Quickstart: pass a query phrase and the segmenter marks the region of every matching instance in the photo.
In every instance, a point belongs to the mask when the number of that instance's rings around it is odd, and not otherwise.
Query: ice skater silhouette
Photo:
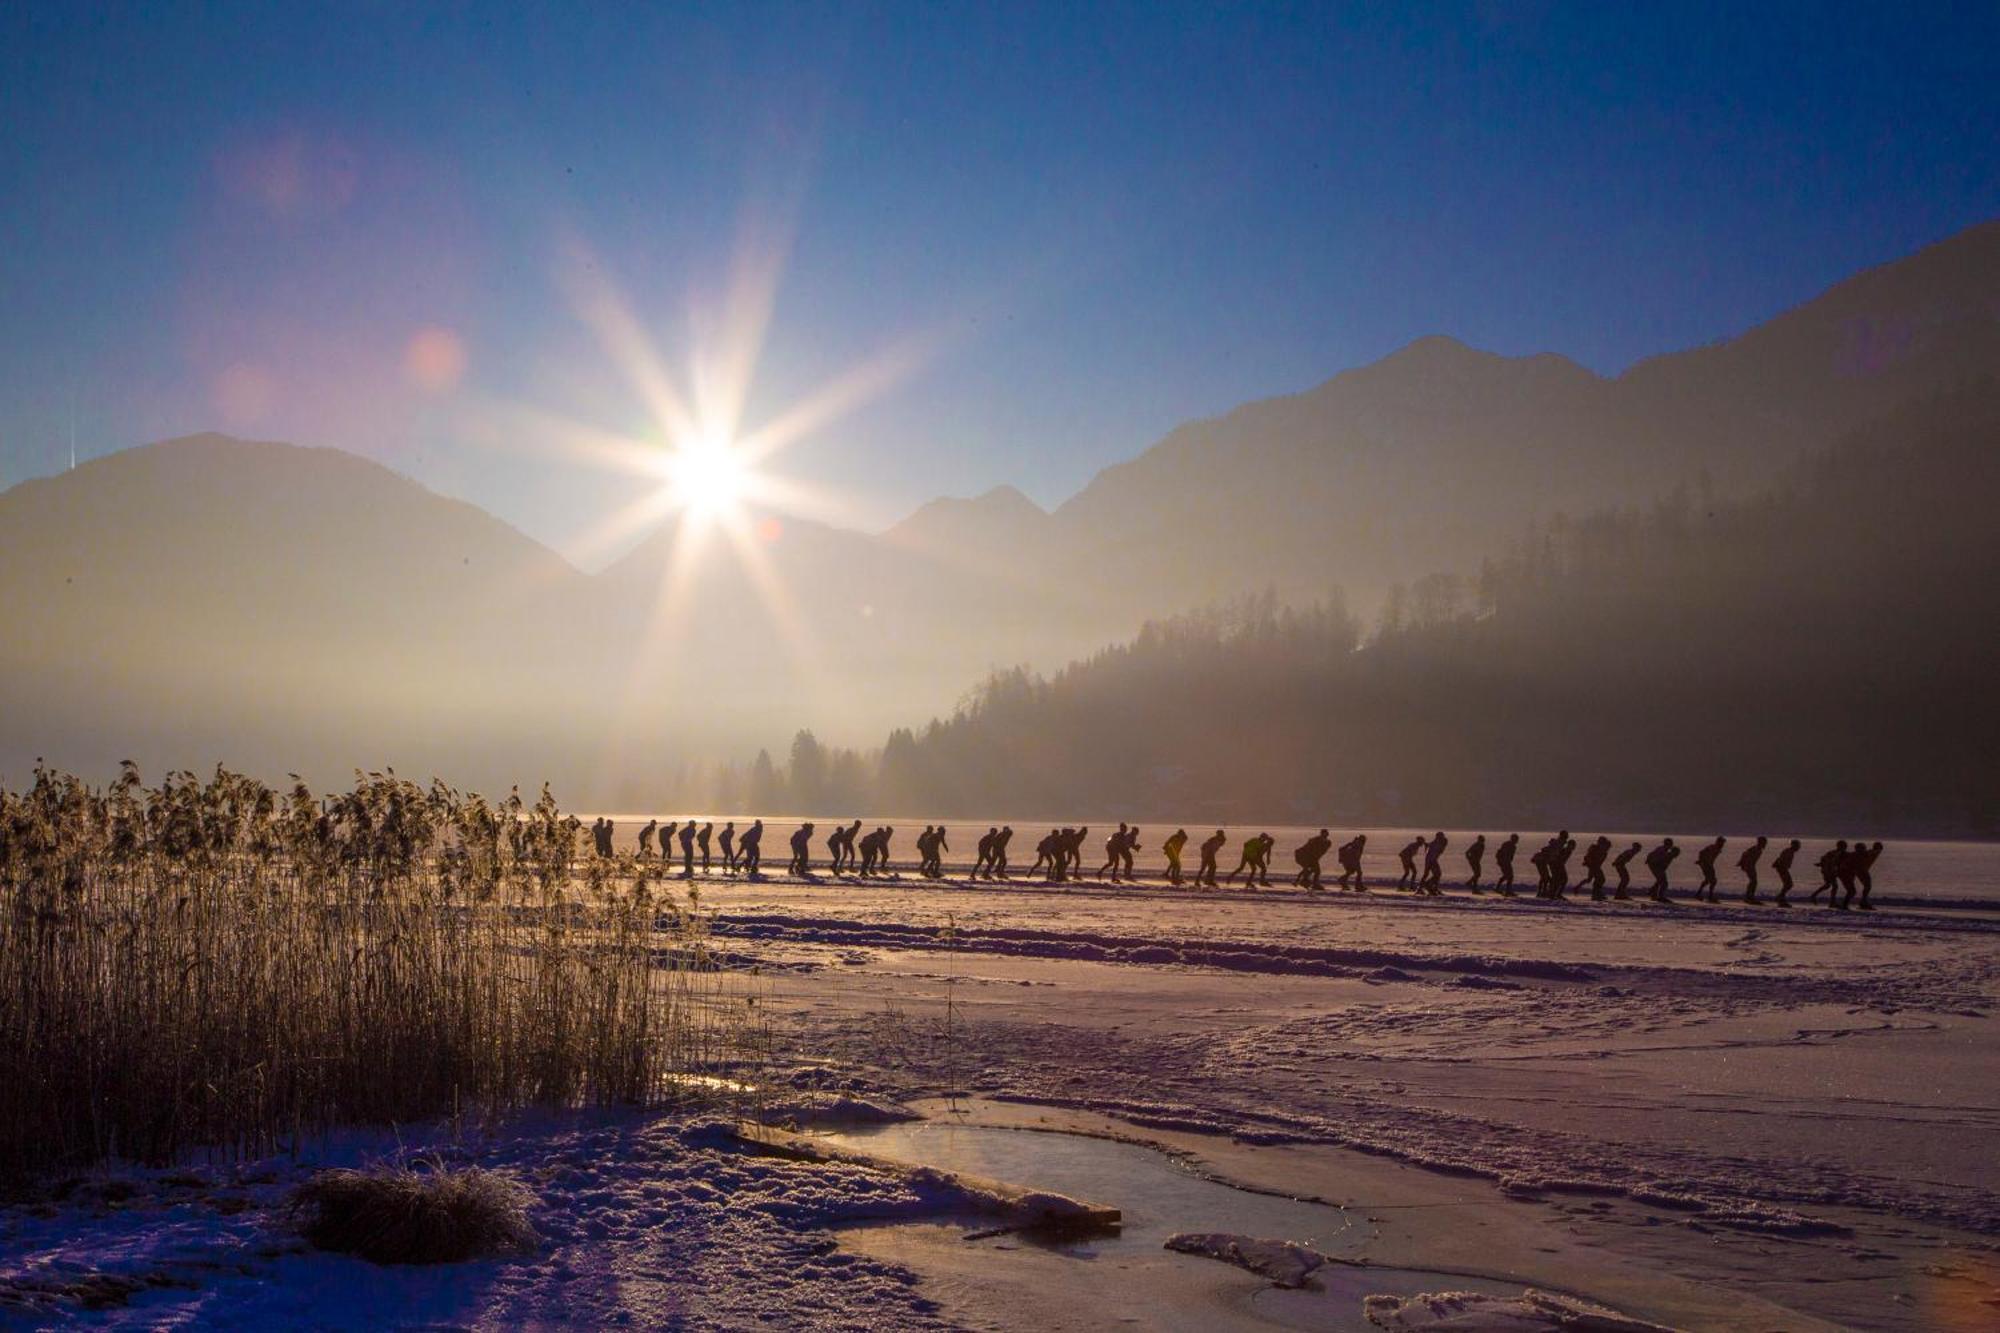
[[[1169,883],[1178,886],[1182,883],[1182,853],[1189,836],[1184,828],[1178,828],[1163,841],[1162,848],[1168,863],[1167,876]]]
[[[1627,898],[1630,881],[1629,864],[1642,852],[1642,843],[1635,841],[1612,861],[1612,866],[1618,877],[1618,881],[1613,896],[1617,899],[1623,900]]]
[[[1367,840],[1366,834],[1358,834],[1338,849],[1337,858],[1343,870],[1337,881],[1342,888],[1365,892],[1365,880],[1362,868],[1362,860]]]
[[[1795,859],[1801,848],[1801,841],[1795,838],[1791,840],[1787,846],[1779,851],[1772,863],[1772,869],[1780,884],[1780,889],[1775,901],[1778,906],[1789,907],[1788,896],[1794,886],[1792,871]]]
[[[1220,851],[1226,844],[1226,836],[1223,830],[1218,828],[1213,835],[1200,844],[1200,861],[1195,882],[1212,889],[1219,888],[1217,860]]]
[[[1746,882],[1743,901],[1749,903],[1757,903],[1758,871],[1758,863],[1768,843],[1768,837],[1761,835],[1738,857],[1738,868],[1743,872]]]
[[[1726,844],[1726,839],[1719,835],[1710,843],[1705,844],[1695,857],[1701,877],[1695,896],[1697,901],[1705,900],[1712,903],[1716,901],[1717,879],[1715,861]]]
[[[1496,848],[1495,859],[1497,873],[1495,887],[1497,891],[1507,896],[1514,896],[1516,881],[1514,869],[1514,862],[1520,839],[1519,834],[1512,834]]]

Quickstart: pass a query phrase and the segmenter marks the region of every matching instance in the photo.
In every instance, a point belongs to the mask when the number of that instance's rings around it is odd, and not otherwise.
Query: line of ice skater
[[[1559,900],[1588,889],[1591,901],[1630,900],[1635,861],[1652,876],[1641,896],[1652,902],[1670,902],[1670,870],[1685,849],[1669,836],[1648,851],[1639,840],[1614,853],[1613,839],[1601,835],[1583,847],[1575,879],[1570,866],[1581,844],[1564,829],[1530,854],[1537,898]],[[639,832],[638,859],[659,858],[671,866],[678,846],[683,878],[715,872],[710,840],[719,845],[722,874],[760,874],[763,820],[755,820],[739,834],[732,820],[716,835],[712,822],[650,820]],[[1090,875],[1084,858],[1089,826],[1053,828],[1039,840],[1024,877],[1052,884],[1093,879],[1112,884],[1137,882],[1136,853],[1142,849],[1141,829],[1122,822],[1104,840],[1105,858]],[[1179,827],[1160,843],[1168,885],[1215,889],[1242,881],[1245,888],[1270,887],[1276,839],[1267,832],[1244,838],[1235,868],[1222,875],[1218,860],[1229,839],[1221,828],[1197,844],[1198,863],[1190,876],[1183,865],[1190,834]],[[1822,880],[1808,897],[1836,910],[1872,910],[1873,870],[1884,844],[1840,840],[1812,862]],[[1324,827],[1292,850],[1292,885],[1315,893],[1326,889],[1324,860],[1331,852],[1340,870],[1333,883],[1342,890],[1366,891],[1362,860],[1369,838],[1358,833],[1335,848],[1333,835]],[[828,874],[840,879],[900,876],[889,856],[894,827],[883,825],[865,834],[858,819],[835,827],[825,841]],[[1441,895],[1449,837],[1443,830],[1399,846],[1397,888],[1428,896]],[[967,880],[1010,881],[1011,825],[995,825],[979,838]],[[918,876],[932,880],[948,879],[943,857],[950,850],[944,825],[926,825],[916,839]],[[1729,841],[1719,835],[1697,850],[1695,901],[1720,902],[1718,863]],[[1515,870],[1522,837],[1512,833],[1492,846],[1494,892],[1512,898],[1523,891]],[[1759,903],[1760,870],[1771,841],[1759,835],[1739,852],[1734,863],[1742,879],[1742,902]],[[1777,883],[1774,905],[1789,907],[1801,841],[1793,838],[1770,858],[1769,869]],[[811,848],[817,825],[806,821],[791,836],[787,874],[815,879]],[[1463,889],[1483,893],[1488,839],[1480,833],[1465,847]],[[592,826],[593,845],[599,856],[612,856],[612,820],[600,818]]]
[[[1642,841],[1634,841],[1613,856],[1613,841],[1601,835],[1584,848],[1575,889],[1588,889],[1593,902],[1632,897],[1632,864],[1639,860],[1652,879],[1643,896],[1661,904],[1671,900],[1670,869],[1686,849],[1669,836],[1647,851]],[[1808,896],[1815,901],[1825,894],[1827,908],[1872,911],[1873,870],[1884,844],[1842,840],[1824,850],[1814,863],[1823,882]],[[1563,829],[1529,857],[1537,875],[1536,896],[1547,899],[1565,899],[1572,886],[1570,863],[1580,844]],[[1718,863],[1729,841],[1719,836],[1701,845],[1694,857],[1699,876],[1694,895],[1695,901],[1720,902]],[[1759,903],[1760,869],[1771,840],[1761,835],[1745,845],[1736,858],[1744,903]],[[1804,846],[1794,838],[1772,855],[1769,867],[1778,884],[1773,903],[1788,908],[1795,883],[1793,869]],[[1496,890],[1511,895],[1516,891],[1513,862],[1520,838],[1512,834],[1496,851]],[[1472,873],[1467,886],[1476,892],[1480,887],[1479,852],[1482,837],[1467,854]],[[1607,862],[1617,882],[1611,886],[1606,874]]]

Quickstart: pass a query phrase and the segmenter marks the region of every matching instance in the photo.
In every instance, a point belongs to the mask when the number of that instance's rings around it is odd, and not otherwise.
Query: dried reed
[[[628,859],[579,856],[580,821],[563,814],[547,790],[529,807],[516,793],[497,806],[434,781],[427,789],[388,773],[357,774],[352,790],[322,800],[296,779],[288,794],[219,768],[207,781],[182,771],[147,789],[129,763],[107,791],[39,766],[29,791],[0,795],[0,1183],[113,1157],[163,1164],[196,1149],[238,1157],[282,1150],[337,1125],[399,1123],[445,1114],[497,1114],[528,1106],[643,1104],[686,1097],[691,1075],[734,1067],[752,1014],[707,949],[698,913]]]

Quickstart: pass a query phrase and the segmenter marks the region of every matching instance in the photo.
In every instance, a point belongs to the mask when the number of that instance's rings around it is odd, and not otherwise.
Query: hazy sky
[[[1503,352],[1562,351],[1600,371],[1742,330],[1848,274],[2000,213],[2000,6],[1818,3],[1230,7],[409,5],[93,5],[12,2],[0,24],[0,485],[63,466],[72,423],[83,456],[206,427],[363,451],[561,546],[634,483],[540,448],[548,419],[643,432],[648,409],[579,312],[578,290],[615,289],[672,366],[716,345],[733,271],[779,276],[747,415],[755,425],[842,373],[891,355],[906,373],[781,456],[784,471],[841,488],[852,523],[879,526],[927,497],[1012,482],[1049,504],[1184,419],[1312,384],[1434,330]]]

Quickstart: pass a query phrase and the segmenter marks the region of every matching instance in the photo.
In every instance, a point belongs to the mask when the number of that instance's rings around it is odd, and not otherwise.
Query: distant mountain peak
[[[277,440],[254,440],[216,431],[205,431],[146,443],[102,454],[79,463],[76,470],[121,471],[164,468],[199,472],[205,468],[230,466],[284,470],[315,467],[342,469],[354,474],[368,474],[395,483],[429,491],[420,484],[371,458],[334,447],[302,445]]]
[[[1015,486],[1002,483],[974,497],[941,497],[927,502],[882,534],[885,539],[902,544],[931,544],[1033,531],[1049,521],[1050,515]]]
[[[1497,355],[1473,347],[1458,338],[1442,333],[1431,333],[1419,337],[1379,360],[1378,364],[1392,363],[1401,360],[1446,360],[1453,359],[1476,360],[1490,359]]]
[[[1574,378],[1587,379],[1599,378],[1591,370],[1560,354],[1549,352],[1512,355],[1477,348],[1446,334],[1429,334],[1416,339],[1375,362],[1353,369],[1338,378],[1413,374],[1444,376],[1517,372],[1523,368],[1552,371]]]
[[[1044,510],[1012,484],[1001,484],[993,487],[964,503],[984,511],[1047,514]]]

